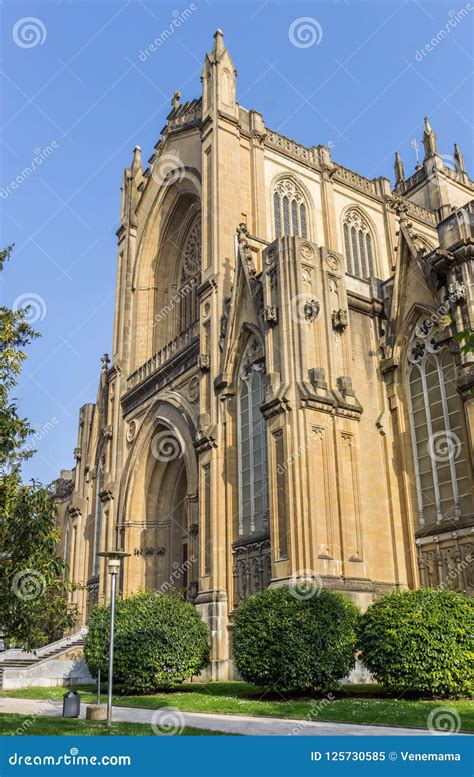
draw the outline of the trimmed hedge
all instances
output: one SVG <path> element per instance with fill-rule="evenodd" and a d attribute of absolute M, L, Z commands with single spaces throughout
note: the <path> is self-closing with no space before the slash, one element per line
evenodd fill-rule
<path fill-rule="evenodd" d="M 359 629 L 359 644 L 364 664 L 386 688 L 398 692 L 410 691 L 429 696 L 461 696 L 473 692 L 473 668 L 474 600 L 456 592 L 436 589 L 420 589 L 393 593 L 376 600 L 362 616 Z"/>
<path fill-rule="evenodd" d="M 177 595 L 163 595 L 159 593 L 142 592 L 116 601 L 114 653 L 114 682 L 122 684 L 127 692 L 143 693 L 171 688 L 198 673 L 208 665 L 210 654 L 208 630 L 196 609 Z M 108 670 L 110 607 L 98 605 L 92 612 L 84 645 L 84 654 L 92 676 L 96 678 L 99 668 L 104 679 Z"/>
<path fill-rule="evenodd" d="M 286 586 L 268 589 L 245 600 L 236 613 L 233 645 L 235 662 L 240 674 L 246 681 L 272 689 L 287 692 L 313 690 L 326 691 L 336 686 L 353 668 L 355 661 L 356 637 L 359 614 L 357 607 L 340 593 L 324 591 L 316 592 L 310 598 L 298 598 L 294 590 Z"/>

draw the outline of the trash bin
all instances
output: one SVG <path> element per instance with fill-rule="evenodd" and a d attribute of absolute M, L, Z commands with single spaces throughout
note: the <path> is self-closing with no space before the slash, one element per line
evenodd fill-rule
<path fill-rule="evenodd" d="M 63 717 L 70 718 L 75 718 L 79 717 L 80 713 L 80 694 L 75 691 L 70 691 L 63 695 Z"/>

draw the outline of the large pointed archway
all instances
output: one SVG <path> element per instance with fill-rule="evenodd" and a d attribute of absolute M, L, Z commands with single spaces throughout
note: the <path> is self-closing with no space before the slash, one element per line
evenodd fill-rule
<path fill-rule="evenodd" d="M 130 450 L 125 475 L 125 497 L 120 507 L 119 545 L 130 554 L 124 565 L 122 590 L 125 595 L 142 589 L 165 592 L 178 591 L 192 600 L 197 593 L 198 565 L 197 463 L 193 445 L 194 425 L 184 408 L 172 403 L 171 397 L 157 405 L 143 421 L 140 430 Z"/>
<path fill-rule="evenodd" d="M 160 425 L 152 439 L 150 452 L 151 456 L 146 489 L 146 524 L 142 531 L 141 543 L 144 550 L 144 581 L 146 590 L 158 590 L 165 593 L 170 590 L 186 592 L 187 586 L 189 554 L 188 549 L 188 496 L 186 468 L 180 442 L 170 428 Z"/>

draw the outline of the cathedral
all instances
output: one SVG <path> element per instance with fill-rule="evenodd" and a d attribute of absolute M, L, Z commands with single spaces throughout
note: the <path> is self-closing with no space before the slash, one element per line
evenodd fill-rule
<path fill-rule="evenodd" d="M 121 597 L 140 590 L 179 591 L 199 610 L 210 631 L 212 654 L 209 678 L 232 678 L 232 617 L 245 596 L 299 579 L 346 594 L 363 609 L 379 594 L 417 586 L 448 587 L 474 594 L 472 466 L 474 419 L 474 358 L 456 335 L 473 327 L 474 182 L 469 179 L 457 144 L 452 157 L 440 156 L 435 132 L 425 118 L 424 157 L 408 178 L 398 153 L 395 158 L 395 187 L 384 177 L 369 179 L 335 162 L 325 145 L 305 146 L 267 127 L 263 115 L 236 102 L 236 69 L 219 29 L 202 68 L 202 95 L 184 104 L 176 92 L 165 126 L 146 167 L 138 145 L 123 175 L 112 354 L 103 356 L 96 401 L 80 408 L 74 469 L 62 471 L 54 486 L 64 556 L 72 579 L 81 585 L 71 596 L 78 609 L 78 626 L 85 625 L 95 603 L 107 601 L 110 580 L 101 551 L 119 549 L 126 552 L 118 582 Z"/>

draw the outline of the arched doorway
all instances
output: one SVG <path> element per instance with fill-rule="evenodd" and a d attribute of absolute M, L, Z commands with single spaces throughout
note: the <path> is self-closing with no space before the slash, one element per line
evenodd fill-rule
<path fill-rule="evenodd" d="M 198 541 L 197 461 L 193 443 L 195 432 L 194 419 L 172 394 L 161 399 L 143 420 L 139 432 L 130 448 L 123 483 L 123 501 L 119 508 L 118 545 L 130 554 L 124 565 L 122 593 L 126 595 L 140 590 L 159 591 L 166 594 L 176 590 L 193 601 L 197 593 L 198 569 Z"/>
<path fill-rule="evenodd" d="M 151 451 L 156 460 L 150 471 L 146 492 L 146 524 L 142 532 L 142 546 L 145 550 L 143 557 L 145 562 L 144 581 L 146 590 L 158 590 L 166 593 L 173 590 L 186 593 L 188 584 L 189 549 L 188 514 L 188 484 L 185 464 L 179 442 L 169 429 L 159 428 L 152 440 Z"/>

